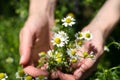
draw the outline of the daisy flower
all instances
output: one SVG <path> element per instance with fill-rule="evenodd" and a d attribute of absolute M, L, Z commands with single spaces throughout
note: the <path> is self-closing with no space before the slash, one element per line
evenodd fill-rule
<path fill-rule="evenodd" d="M 74 22 L 75 20 L 73 17 L 69 16 L 65 17 L 67 18 L 62 19 L 63 24 L 61 24 L 65 26 L 65 27 L 74 25 L 76 23 Z"/>
<path fill-rule="evenodd" d="M 63 54 L 59 52 L 56 51 L 54 57 L 56 62 L 61 63 L 62 61 Z"/>
<path fill-rule="evenodd" d="M 39 57 L 44 56 L 47 54 L 43 51 L 38 54 Z"/>
<path fill-rule="evenodd" d="M 92 50 L 89 55 L 90 58 L 94 58 L 94 52 Z"/>
<path fill-rule="evenodd" d="M 80 48 L 83 44 L 83 40 L 79 39 L 76 39 L 75 42 L 76 48 Z"/>
<path fill-rule="evenodd" d="M 76 49 L 70 49 L 72 48 L 68 49 L 67 50 L 67 54 L 71 57 L 76 56 Z"/>
<path fill-rule="evenodd" d="M 48 80 L 48 78 L 43 75 L 41 75 L 37 77 L 36 76 L 35 80 Z"/>
<path fill-rule="evenodd" d="M 84 35 L 85 40 L 89 40 L 88 41 L 92 39 L 93 37 L 91 33 L 89 32 L 91 31 L 86 31 L 85 30 Z"/>
<path fill-rule="evenodd" d="M 77 62 L 78 58 L 77 60 L 77 57 L 72 57 L 70 60 L 70 62 L 74 63 Z"/>
<path fill-rule="evenodd" d="M 49 57 L 53 57 L 54 55 L 54 50 L 49 50 L 47 53 L 47 54 Z"/>
<path fill-rule="evenodd" d="M 65 43 L 66 45 L 68 42 L 68 38 L 69 38 L 67 34 L 63 31 L 59 31 L 58 34 L 61 35 L 61 36 Z"/>
<path fill-rule="evenodd" d="M 6 78 L 8 78 L 7 74 L 5 73 L 0 73 L 0 80 L 6 80 Z"/>
<path fill-rule="evenodd" d="M 110 51 L 108 47 L 106 46 L 104 46 L 104 51 L 109 52 Z"/>
<path fill-rule="evenodd" d="M 16 78 L 18 78 L 22 79 L 25 75 L 25 74 L 23 70 L 19 70 L 21 71 L 16 72 Z"/>
<path fill-rule="evenodd" d="M 84 58 L 88 57 L 89 53 L 87 52 L 83 52 L 83 56 Z"/>
<path fill-rule="evenodd" d="M 24 77 L 26 78 L 23 80 L 35 80 L 31 77 L 33 76 L 28 75 Z"/>
<path fill-rule="evenodd" d="M 62 31 L 59 32 L 54 34 L 53 38 L 51 42 L 54 44 L 52 45 L 56 45 L 58 47 L 62 47 L 66 44 L 68 43 L 68 37 L 66 33 Z"/>
<path fill-rule="evenodd" d="M 84 33 L 83 32 L 79 32 L 75 34 L 75 37 L 78 39 L 84 39 Z"/>

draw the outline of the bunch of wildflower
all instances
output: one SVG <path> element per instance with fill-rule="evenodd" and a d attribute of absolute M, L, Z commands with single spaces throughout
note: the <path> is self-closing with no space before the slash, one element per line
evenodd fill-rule
<path fill-rule="evenodd" d="M 73 33 L 74 31 L 73 25 L 76 23 L 74 18 L 71 16 L 68 16 L 60 21 L 63 22 L 62 25 L 59 24 L 53 27 L 55 29 L 51 29 L 54 30 L 54 34 L 52 38 L 51 42 L 54 48 L 50 50 L 47 52 L 42 51 L 42 52 L 39 53 L 40 59 L 38 60 L 39 64 L 38 67 L 42 67 L 45 64 L 47 64 L 47 68 L 49 72 L 53 71 L 54 70 L 60 70 L 66 72 L 64 73 L 68 73 L 72 71 L 72 68 L 70 66 L 74 63 L 75 63 L 81 59 L 82 58 L 94 58 L 94 53 L 93 51 L 89 52 L 86 51 L 82 52 L 82 55 L 79 55 L 78 52 L 82 46 L 83 46 L 85 41 L 90 41 L 93 37 L 90 31 L 89 30 L 81 32 Z"/>

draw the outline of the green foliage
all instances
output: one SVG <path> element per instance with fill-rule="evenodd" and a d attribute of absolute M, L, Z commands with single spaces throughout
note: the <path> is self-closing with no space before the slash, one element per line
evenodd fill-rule
<path fill-rule="evenodd" d="M 23 25 L 28 15 L 28 10 L 29 0 L 0 0 L 0 72 L 4 72 L 8 74 L 9 77 L 10 78 L 6 80 L 17 80 L 15 77 L 15 73 L 16 73 L 19 66 L 19 33 L 20 29 Z M 109 53 L 105 52 L 107 54 L 104 54 L 98 66 L 97 72 L 87 80 L 119 80 L 120 78 L 120 65 L 119 67 L 120 61 L 120 42 L 119 44 L 120 39 L 119 35 L 120 29 L 120 24 L 118 24 L 112 33 L 109 37 L 106 43 L 107 45 L 108 43 L 110 51 Z M 76 25 L 77 27 L 76 31 L 82 30 L 80 29 L 85 26 L 86 26 L 95 15 L 105 1 L 105 0 L 98 1 L 98 0 L 58 0 L 56 7 L 55 15 L 56 19 L 60 19 L 64 17 L 69 13 L 73 13 L 79 24 Z"/>

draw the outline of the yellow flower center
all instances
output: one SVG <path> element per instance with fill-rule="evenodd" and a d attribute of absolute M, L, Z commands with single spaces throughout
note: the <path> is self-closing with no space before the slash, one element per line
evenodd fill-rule
<path fill-rule="evenodd" d="M 82 33 L 80 33 L 79 32 L 78 37 L 83 37 Z"/>
<path fill-rule="evenodd" d="M 58 44 L 61 42 L 60 38 L 55 38 L 54 41 Z"/>
<path fill-rule="evenodd" d="M 58 58 L 55 60 L 59 63 L 63 62 L 62 61 L 62 58 Z"/>
<path fill-rule="evenodd" d="M 72 21 L 71 18 L 66 18 L 66 23 L 70 23 Z"/>
<path fill-rule="evenodd" d="M 86 33 L 86 35 L 84 35 L 88 38 L 90 38 L 90 33 Z"/>
<path fill-rule="evenodd" d="M 74 56 L 76 52 L 73 48 L 71 51 L 72 56 L 73 54 Z"/>
<path fill-rule="evenodd" d="M 71 61 L 73 63 L 77 62 L 77 59 L 76 58 L 72 58 Z"/>
<path fill-rule="evenodd" d="M 82 40 L 78 40 L 77 43 L 79 46 L 82 46 L 83 42 Z"/>
<path fill-rule="evenodd" d="M 73 17 L 74 19 L 74 14 L 73 13 L 69 13 L 66 15 Z"/>
<path fill-rule="evenodd" d="M 61 57 L 61 55 L 62 54 L 58 53 L 56 55 L 57 58 Z"/>
<path fill-rule="evenodd" d="M 21 77 L 23 77 L 25 74 L 23 70 L 22 70 L 18 72 L 18 75 Z"/>
<path fill-rule="evenodd" d="M 0 73 L 0 79 L 1 79 L 5 78 L 5 74 L 4 73 Z"/>
<path fill-rule="evenodd" d="M 32 77 L 30 76 L 26 76 L 25 80 L 32 80 Z"/>
<path fill-rule="evenodd" d="M 43 51 L 39 53 L 41 56 L 45 56 L 43 55 L 47 54 Z"/>
<path fill-rule="evenodd" d="M 84 59 L 85 58 L 88 56 L 88 52 L 83 52 Z"/>
<path fill-rule="evenodd" d="M 39 78 L 40 80 L 44 79 L 45 76 L 44 75 L 40 75 Z"/>

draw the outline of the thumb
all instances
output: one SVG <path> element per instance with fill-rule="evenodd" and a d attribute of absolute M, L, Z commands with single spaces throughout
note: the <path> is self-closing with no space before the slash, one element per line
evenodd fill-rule
<path fill-rule="evenodd" d="M 20 59 L 20 63 L 21 65 L 25 65 L 28 64 L 31 54 L 31 49 L 32 45 L 33 41 L 32 43 L 33 39 L 32 40 L 33 36 L 32 38 L 33 35 L 32 34 L 29 30 L 25 30 L 25 29 L 21 31 L 20 36 L 20 49 L 19 47 L 21 58 Z"/>

